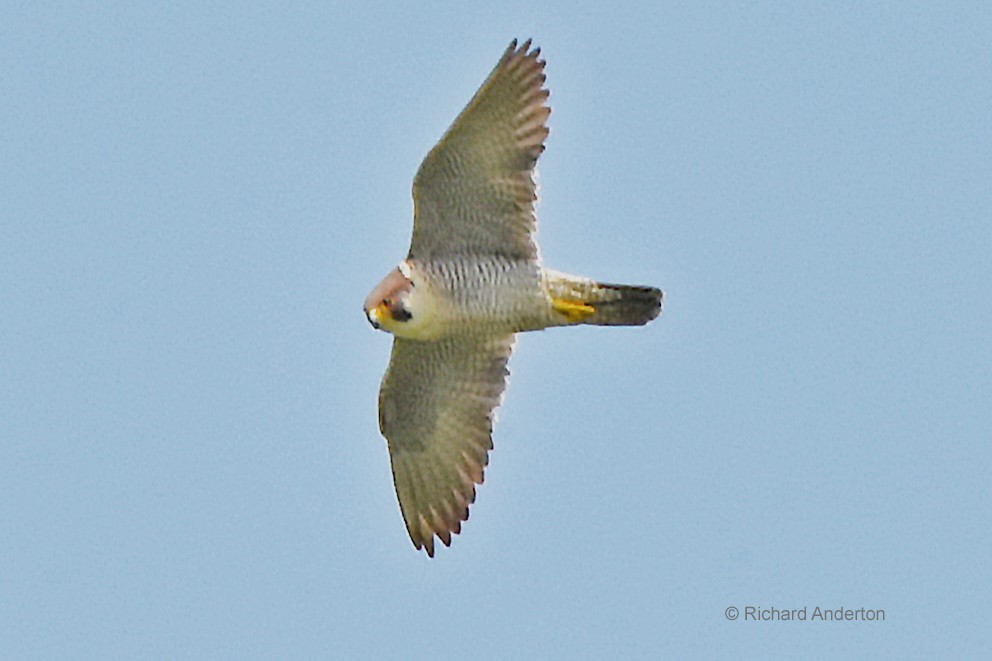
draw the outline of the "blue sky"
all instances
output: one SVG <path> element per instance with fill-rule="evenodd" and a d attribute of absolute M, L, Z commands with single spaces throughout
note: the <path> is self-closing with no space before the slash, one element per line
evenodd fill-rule
<path fill-rule="evenodd" d="M 980 658 L 989 649 L 990 443 L 992 439 L 992 73 L 992 13 L 984 3 L 759 3 L 604 3 L 595 9 L 562 3 L 508 3 L 486 9 L 426 4 L 23 4 L 0 9 L 0 627 L 4 658 L 25 658 Z M 392 489 L 387 450 L 376 426 L 376 397 L 390 338 L 369 328 L 360 307 L 369 289 L 406 254 L 411 224 L 410 184 L 419 163 L 514 37 L 529 37 L 544 49 L 553 111 L 541 172 L 540 240 L 547 265 L 606 280 L 661 286 L 668 296 L 661 320 L 641 329 L 563 328 L 520 337 L 487 477 L 462 535 L 430 561 L 409 544 Z M 753 622 L 742 618 L 745 607 L 884 609 L 885 622 Z"/>

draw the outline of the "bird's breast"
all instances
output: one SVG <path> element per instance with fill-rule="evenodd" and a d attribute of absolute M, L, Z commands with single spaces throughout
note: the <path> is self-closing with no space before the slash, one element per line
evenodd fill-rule
<path fill-rule="evenodd" d="M 534 264 L 508 260 L 496 257 L 482 258 L 462 257 L 413 265 L 415 286 L 410 301 L 414 321 L 421 315 L 420 325 L 410 327 L 410 331 L 416 329 L 419 339 L 432 339 L 451 334 L 502 333 L 524 330 L 522 321 L 545 309 L 544 298 L 540 283 L 540 268 Z"/>

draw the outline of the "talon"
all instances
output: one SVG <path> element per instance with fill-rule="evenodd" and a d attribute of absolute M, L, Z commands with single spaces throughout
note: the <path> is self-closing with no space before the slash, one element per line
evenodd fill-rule
<path fill-rule="evenodd" d="M 594 307 L 580 301 L 575 301 L 552 297 L 551 302 L 554 309 L 561 314 L 571 323 L 577 323 L 582 321 L 592 315 L 595 311 Z"/>

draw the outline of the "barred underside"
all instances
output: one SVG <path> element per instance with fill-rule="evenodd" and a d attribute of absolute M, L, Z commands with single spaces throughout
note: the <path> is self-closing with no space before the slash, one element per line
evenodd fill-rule
<path fill-rule="evenodd" d="M 451 315 L 445 322 L 450 334 L 506 333 L 540 329 L 557 324 L 557 319 L 551 315 L 542 283 L 542 273 L 538 264 L 528 261 L 513 261 L 497 256 L 466 256 L 417 264 L 418 269 L 431 283 L 432 292 L 445 300 L 437 307 Z"/>

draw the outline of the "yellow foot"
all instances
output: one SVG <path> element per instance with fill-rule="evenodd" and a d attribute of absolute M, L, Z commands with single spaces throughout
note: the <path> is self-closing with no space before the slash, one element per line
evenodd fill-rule
<path fill-rule="evenodd" d="M 592 315 L 595 311 L 594 307 L 580 301 L 576 301 L 565 299 L 552 297 L 551 301 L 554 309 L 561 314 L 571 323 L 577 323 L 582 321 Z"/>

